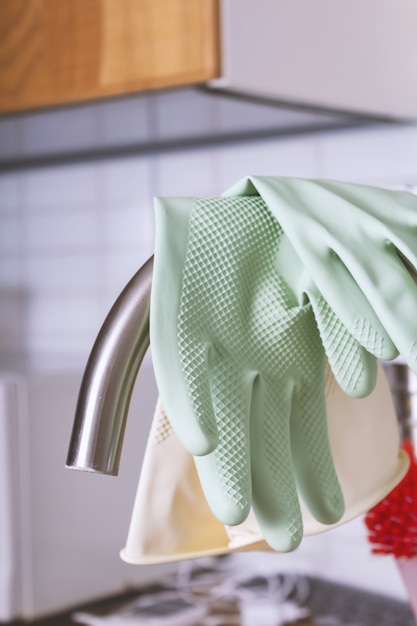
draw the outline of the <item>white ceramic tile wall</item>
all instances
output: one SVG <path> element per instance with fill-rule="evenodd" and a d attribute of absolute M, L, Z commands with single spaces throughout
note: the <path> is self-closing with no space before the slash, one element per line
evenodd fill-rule
<path fill-rule="evenodd" d="M 111 303 L 127 281 L 152 252 L 153 229 L 150 160 L 136 158 L 107 163 L 92 163 L 33 170 L 18 174 L 4 174 L 0 176 L 0 289 L 2 293 L 0 309 L 0 368 L 7 369 L 10 352 L 24 353 L 30 367 L 79 367 L 83 362 Z"/>
<path fill-rule="evenodd" d="M 16 119 L 6 117 L 0 120 L 0 135 L 1 139 L 0 144 L 0 157 L 5 158 L 9 158 L 15 156 L 19 151 L 19 131 L 21 126 L 17 119 Z"/>
<path fill-rule="evenodd" d="M 52 116 L 49 111 L 44 111 L 40 112 L 35 116 L 29 119 L 23 117 L 20 132 L 20 138 L 21 154 L 29 155 L 34 153 L 39 154 L 57 150 L 64 143 L 70 149 L 80 149 L 90 144 L 98 130 L 97 126 L 98 120 L 95 119 L 95 109 L 91 106 L 83 106 L 80 110 L 76 125 L 67 125 L 67 112 L 64 110 L 55 110 Z"/>
<path fill-rule="evenodd" d="M 354 182 L 361 182 L 384 186 L 394 186 L 407 182 L 415 184 L 417 176 L 417 126 L 405 126 L 398 128 L 378 128 L 366 130 L 345 131 L 341 133 L 331 134 L 320 142 L 318 163 L 320 176 L 336 179 L 347 180 Z"/>
<path fill-rule="evenodd" d="M 332 132 L 286 139 L 261 140 L 222 146 L 115 160 L 45 168 L 0 175 L 0 287 L 10 303 L 2 305 L 0 323 L 0 355 L 6 344 L 8 354 L 12 336 L 21 338 L 15 348 L 24 349 L 32 364 L 48 365 L 48 359 L 53 357 L 54 368 L 61 359 L 64 367 L 84 359 L 99 326 L 113 300 L 133 273 L 152 252 L 153 232 L 152 195 L 217 195 L 245 174 L 273 174 L 308 177 L 318 176 L 392 186 L 417 183 L 417 128 L 407 126 Z M 173 94 L 164 101 L 159 101 L 152 114 L 155 124 L 162 123 L 161 106 L 169 107 L 176 120 L 174 134 L 181 131 L 181 118 L 204 115 L 216 128 L 222 113 L 204 99 L 204 109 L 187 107 L 187 95 Z M 129 113 L 128 103 L 124 105 L 124 113 L 137 134 L 146 135 L 145 114 L 149 117 L 151 98 L 141 102 L 142 116 L 136 104 Z M 38 143 L 42 149 L 43 128 L 49 124 L 46 113 L 30 131 L 15 131 L 31 149 Z M 111 129 L 103 109 L 98 120 L 92 124 L 90 110 L 85 107 L 86 125 L 105 140 Z M 11 300 L 25 303 L 25 313 L 10 318 Z M 71 132 L 59 125 L 59 116 L 55 115 L 56 134 Z M 119 105 L 109 102 L 108 120 Z M 74 133 L 74 139 L 83 131 L 79 126 Z M 13 328 L 23 320 L 25 328 Z"/>
<path fill-rule="evenodd" d="M 131 143 L 135 141 L 145 141 L 150 139 L 150 126 L 149 122 L 150 106 L 151 100 L 149 96 L 142 95 L 141 97 L 127 98 L 120 100 L 110 100 L 100 104 L 96 109 L 95 118 L 96 139 L 99 144 L 103 146 L 107 146 L 113 143 Z"/>
<path fill-rule="evenodd" d="M 0 215 L 7 213 L 15 214 L 18 210 L 19 206 L 19 191 L 21 187 L 21 175 L 14 173 L 0 175 Z M 0 127 L 0 133 L 1 131 L 1 125 Z"/>

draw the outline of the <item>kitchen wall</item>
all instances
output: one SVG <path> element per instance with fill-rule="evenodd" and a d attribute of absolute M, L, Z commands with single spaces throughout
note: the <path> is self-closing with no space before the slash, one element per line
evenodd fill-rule
<path fill-rule="evenodd" d="M 157 195 L 217 195 L 241 177 L 251 173 L 310 177 L 325 177 L 392 187 L 417 185 L 417 126 L 375 126 L 366 128 L 232 143 L 87 162 L 0 173 L 0 370 L 23 369 L 56 372 L 81 371 L 98 330 L 111 304 L 130 277 L 153 252 L 153 225 L 152 196 Z M 338 531 L 308 540 L 296 560 L 282 560 L 289 566 L 299 563 L 317 572 L 351 582 L 401 595 L 402 588 L 393 564 L 367 559 L 362 525 L 360 520 Z M 51 130 L 46 117 L 35 127 L 26 128 L 11 118 L 0 120 L 0 156 L 6 156 L 17 143 L 29 149 L 53 142 L 65 124 Z M 66 128 L 65 132 L 80 142 L 89 131 L 104 142 L 111 132 L 111 122 L 86 120 L 84 127 Z M 146 133 L 139 113 L 125 119 L 126 138 L 131 132 Z M 197 114 L 181 97 L 177 103 L 181 118 Z M 112 115 L 118 114 L 115 101 Z"/>
<path fill-rule="evenodd" d="M 335 132 L 288 139 L 265 140 L 152 155 L 67 165 L 0 174 L 0 367 L 4 368 L 22 354 L 31 367 L 64 368 L 80 366 L 111 303 L 129 278 L 152 253 L 153 229 L 152 196 L 157 195 L 193 195 L 218 194 L 245 174 L 274 174 L 307 177 L 325 177 L 383 185 L 417 184 L 417 127 L 387 128 Z M 28 145 L 36 144 L 49 129 L 41 127 L 20 139 Z M 0 122 L 0 150 L 7 151 L 8 119 Z M 181 115 L 187 115 L 186 102 L 181 102 Z M 132 126 L 133 119 L 126 119 L 127 127 Z M 104 125 L 101 133 L 109 132 Z"/>

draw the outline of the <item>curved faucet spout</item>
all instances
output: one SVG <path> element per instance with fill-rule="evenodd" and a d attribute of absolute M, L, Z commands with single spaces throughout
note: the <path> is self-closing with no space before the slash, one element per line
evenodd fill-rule
<path fill-rule="evenodd" d="M 149 313 L 153 263 L 152 256 L 133 277 L 123 290 L 111 309 L 100 330 L 88 360 L 80 388 L 67 460 L 67 467 L 76 469 L 113 475 L 117 475 L 131 396 L 140 365 L 149 346 Z"/>

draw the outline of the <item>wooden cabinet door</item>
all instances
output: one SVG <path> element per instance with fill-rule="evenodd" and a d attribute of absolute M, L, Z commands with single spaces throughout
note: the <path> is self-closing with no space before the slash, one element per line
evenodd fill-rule
<path fill-rule="evenodd" d="M 22 110 L 99 98 L 170 86 L 197 83 L 216 77 L 219 72 L 218 0 L 0 0 L 0 113 Z"/>

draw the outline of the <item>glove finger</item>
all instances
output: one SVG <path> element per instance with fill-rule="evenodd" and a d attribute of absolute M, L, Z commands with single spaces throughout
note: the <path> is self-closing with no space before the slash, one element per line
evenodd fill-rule
<path fill-rule="evenodd" d="M 417 281 L 417 261 L 416 242 L 415 227 L 410 226 L 409 231 L 400 233 L 399 235 L 394 231 L 390 233 L 390 239 L 395 247 L 396 251 L 400 259 L 405 266 L 407 270 L 411 275 L 415 284 Z"/>
<path fill-rule="evenodd" d="M 155 363 L 155 370 L 159 374 L 157 378 L 159 392 L 175 432 L 185 449 L 193 455 L 201 455 L 210 453 L 216 446 L 218 442 L 218 435 L 211 395 L 208 370 L 208 354 L 211 348 L 201 343 L 196 343 L 188 353 L 190 357 L 186 359 L 186 366 L 183 371 L 166 367 L 166 363 Z"/>
<path fill-rule="evenodd" d="M 359 398 L 369 395 L 372 391 L 376 383 L 377 371 L 377 362 L 375 356 L 363 348 L 337 316 L 323 297 L 316 289 L 310 288 L 307 293 L 314 312 L 316 322 L 324 348 L 334 375 L 340 386 L 349 396 Z"/>
<path fill-rule="evenodd" d="M 180 355 L 182 371 L 187 388 L 189 397 L 197 423 L 200 427 L 202 432 L 211 446 L 210 452 L 214 449 L 218 442 L 218 432 L 214 410 L 209 377 L 209 364 L 211 352 L 214 352 L 214 348 L 208 344 L 204 344 L 197 341 L 193 342 L 192 338 L 184 333 L 181 339 L 180 348 Z M 186 432 L 191 425 L 184 421 L 180 431 L 177 432 L 180 439 L 185 438 L 190 439 L 190 435 Z M 201 455 L 194 445 L 194 449 L 190 450 L 192 454 Z"/>
<path fill-rule="evenodd" d="M 188 326 L 181 337 L 184 341 L 185 360 L 189 369 L 189 375 L 187 379 L 182 369 L 179 341 L 178 322 L 181 295 L 183 287 L 183 271 L 187 247 L 189 214 L 193 205 L 193 199 L 156 199 L 155 204 L 155 252 L 152 284 L 150 314 L 150 339 L 153 365 L 158 388 L 165 409 L 182 444 L 192 454 L 206 454 L 212 451 L 217 444 L 217 435 L 211 402 L 206 363 L 209 349 L 205 341 L 204 329 L 192 318 L 193 323 Z M 193 391 L 204 407 L 204 414 L 196 413 L 190 392 L 190 386 L 196 378 L 199 384 Z"/>
<path fill-rule="evenodd" d="M 249 513 L 251 502 L 251 489 L 249 435 L 250 383 L 230 360 L 222 360 L 218 357 L 211 360 L 211 386 L 213 402 L 219 437 L 218 445 L 211 454 L 202 457 L 194 458 L 204 494 L 213 513 L 222 524 L 235 525 L 244 521 Z"/>
<path fill-rule="evenodd" d="M 375 308 L 369 300 L 369 291 L 360 284 L 357 275 L 352 276 L 343 261 L 334 253 L 330 253 L 325 260 L 317 256 L 314 260 L 315 267 L 311 269 L 311 274 L 316 276 L 314 281 L 320 293 L 351 335 L 369 352 L 377 358 L 388 360 L 398 356 L 398 351 L 388 331 L 378 315 Z M 368 266 L 365 272 L 361 267 L 361 274 L 366 276 L 368 272 L 375 277 L 374 272 L 370 272 Z"/>
<path fill-rule="evenodd" d="M 396 247 L 392 244 L 386 243 L 383 252 L 384 263 L 382 268 L 376 259 L 382 255 L 377 255 L 369 261 L 366 272 L 361 271 L 362 267 L 357 269 L 357 281 L 368 299 L 372 307 L 377 314 L 396 347 L 412 370 L 417 374 L 417 288 L 409 271 L 398 255 Z"/>
<path fill-rule="evenodd" d="M 285 552 L 293 550 L 300 544 L 303 534 L 303 526 L 291 456 L 289 422 L 291 407 L 291 390 L 289 386 L 285 388 L 277 384 L 275 380 L 262 379 L 258 376 L 253 387 L 250 423 L 250 431 L 253 509 L 262 534 L 269 545 L 276 551 Z"/>
<path fill-rule="evenodd" d="M 331 524 L 337 522 L 342 516 L 344 512 L 344 499 L 334 467 L 328 436 L 324 387 L 324 371 L 320 384 L 305 384 L 299 390 L 295 390 L 291 411 L 291 442 L 292 456 L 297 483 L 301 497 L 315 519 L 324 524 Z"/>

